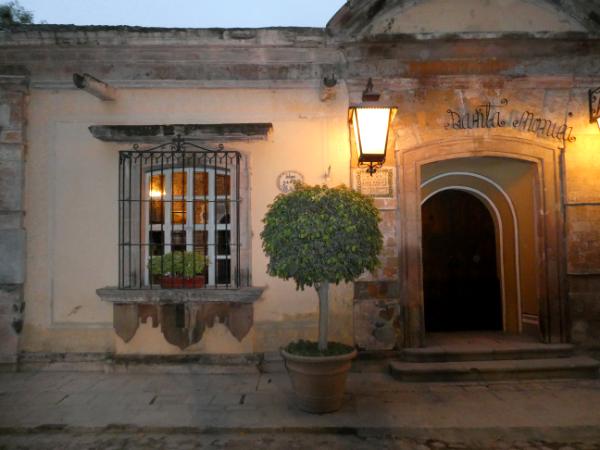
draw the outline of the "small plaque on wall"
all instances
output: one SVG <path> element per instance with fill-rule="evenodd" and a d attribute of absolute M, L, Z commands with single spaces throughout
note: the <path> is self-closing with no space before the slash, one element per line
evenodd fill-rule
<path fill-rule="evenodd" d="M 377 198 L 394 198 L 394 168 L 379 168 L 372 176 L 363 168 L 359 169 L 353 169 L 353 188 L 357 191 L 367 196 Z"/>
<path fill-rule="evenodd" d="M 287 171 L 280 173 L 277 179 L 277 186 L 280 191 L 284 193 L 287 193 L 293 190 L 295 183 L 300 182 L 301 184 L 304 180 L 304 176 L 300 173 L 295 171 Z"/>

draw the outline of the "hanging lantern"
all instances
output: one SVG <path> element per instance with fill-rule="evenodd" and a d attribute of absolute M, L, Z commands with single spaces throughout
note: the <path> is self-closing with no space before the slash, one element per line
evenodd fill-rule
<path fill-rule="evenodd" d="M 391 107 L 378 106 L 379 94 L 373 93 L 373 85 L 370 78 L 366 88 L 363 92 L 363 105 L 350 108 L 350 124 L 352 128 L 358 156 L 358 160 L 359 166 L 366 166 L 368 174 L 373 175 L 377 169 L 381 167 L 385 161 L 389 132 L 395 108 Z M 369 103 L 370 102 L 374 103 L 372 107 Z"/>

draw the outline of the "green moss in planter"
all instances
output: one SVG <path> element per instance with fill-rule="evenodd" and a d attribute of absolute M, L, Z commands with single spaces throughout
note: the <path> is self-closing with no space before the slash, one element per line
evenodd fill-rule
<path fill-rule="evenodd" d="M 190 278 L 203 273 L 207 265 L 207 259 L 203 254 L 196 252 L 173 251 L 164 255 L 153 256 L 150 260 L 148 264 L 152 275 L 163 275 L 180 276 Z"/>
<path fill-rule="evenodd" d="M 318 349 L 318 343 L 301 339 L 295 342 L 291 342 L 285 347 L 285 351 L 291 354 L 302 356 L 314 357 L 315 356 L 336 356 L 350 353 L 354 350 L 353 347 L 337 342 L 328 342 L 327 349 L 323 351 Z"/>

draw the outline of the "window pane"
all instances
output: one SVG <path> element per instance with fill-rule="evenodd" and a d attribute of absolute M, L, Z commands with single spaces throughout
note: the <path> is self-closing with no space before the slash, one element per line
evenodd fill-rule
<path fill-rule="evenodd" d="M 186 224 L 186 201 L 172 201 L 172 224 Z"/>
<path fill-rule="evenodd" d="M 150 205 L 150 224 L 160 224 L 164 223 L 164 204 L 162 200 L 151 200 Z"/>
<path fill-rule="evenodd" d="M 228 175 L 216 174 L 216 195 L 221 196 L 230 196 L 230 176 Z"/>
<path fill-rule="evenodd" d="M 216 279 L 218 284 L 230 284 L 231 282 L 230 268 L 231 264 L 229 259 L 217 259 L 217 270 Z"/>
<path fill-rule="evenodd" d="M 194 214 L 194 224 L 206 224 L 208 220 L 207 207 L 207 202 L 201 201 L 195 201 L 194 204 L 195 209 Z"/>
<path fill-rule="evenodd" d="M 161 198 L 164 194 L 164 175 L 153 175 L 151 178 L 151 183 L 149 195 L 153 199 Z"/>
<path fill-rule="evenodd" d="M 183 230 L 179 230 L 177 231 L 172 231 L 171 236 L 171 251 L 186 251 L 186 232 Z"/>
<path fill-rule="evenodd" d="M 164 253 L 163 245 L 164 243 L 164 235 L 163 231 L 150 231 L 149 237 L 150 245 L 150 253 L 152 256 L 161 255 Z"/>
<path fill-rule="evenodd" d="M 217 233 L 217 255 L 230 255 L 230 230 L 219 230 Z"/>
<path fill-rule="evenodd" d="M 150 231 L 149 236 L 150 247 L 149 251 L 151 256 L 163 255 L 164 251 L 164 246 L 163 248 L 164 240 L 164 233 L 161 231 Z M 160 274 L 152 274 L 150 270 L 149 271 L 150 282 L 153 284 L 157 284 L 160 282 L 161 276 Z"/>
<path fill-rule="evenodd" d="M 164 223 L 164 207 L 163 203 L 164 189 L 164 175 L 153 175 L 151 177 L 149 194 L 150 202 L 150 223 L 155 224 L 160 224 Z"/>
<path fill-rule="evenodd" d="M 229 202 L 216 202 L 216 215 L 218 224 L 230 224 L 230 207 Z"/>
<path fill-rule="evenodd" d="M 185 196 L 187 192 L 187 172 L 174 172 L 172 178 L 172 188 L 173 196 Z"/>
<path fill-rule="evenodd" d="M 194 233 L 194 251 L 206 255 L 207 253 L 207 231 L 200 231 L 196 230 Z"/>
<path fill-rule="evenodd" d="M 204 172 L 194 172 L 194 196 L 208 196 L 208 173 Z"/>

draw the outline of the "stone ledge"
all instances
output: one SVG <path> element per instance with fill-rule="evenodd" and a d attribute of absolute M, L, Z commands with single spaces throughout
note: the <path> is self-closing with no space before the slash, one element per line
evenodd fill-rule
<path fill-rule="evenodd" d="M 190 303 L 253 303 L 260 298 L 265 288 L 263 287 L 249 287 L 237 289 L 156 289 L 129 290 L 121 289 L 115 287 L 105 287 L 96 290 L 97 295 L 104 301 L 111 303 L 122 304 L 167 304 Z"/>
<path fill-rule="evenodd" d="M 118 373 L 180 374 L 225 374 L 258 373 L 258 367 L 264 357 L 262 353 L 222 354 L 180 354 L 168 355 L 146 354 L 84 353 L 57 353 L 35 352 L 23 352 L 19 354 L 17 363 L 3 363 L 0 359 L 0 372 L 16 371 L 23 372 L 51 372 L 66 371 L 89 372 Z"/>
<path fill-rule="evenodd" d="M 162 143 L 179 135 L 185 139 L 212 142 L 226 142 L 239 141 L 266 140 L 273 127 L 271 123 L 229 123 L 227 124 L 180 124 L 158 125 L 104 125 L 90 126 L 89 131 L 97 139 L 108 142 Z"/>

